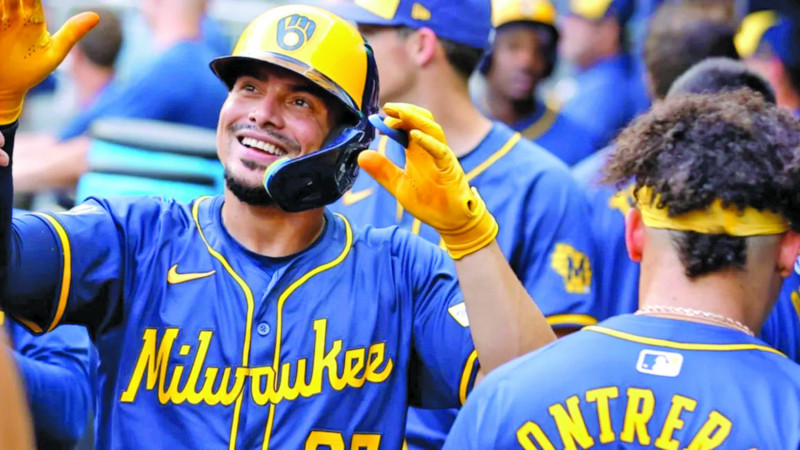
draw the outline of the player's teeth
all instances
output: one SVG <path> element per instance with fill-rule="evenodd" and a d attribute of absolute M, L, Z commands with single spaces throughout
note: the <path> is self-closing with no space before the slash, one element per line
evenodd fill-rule
<path fill-rule="evenodd" d="M 284 156 L 285 152 L 273 145 L 263 141 L 248 137 L 242 138 L 242 144 L 251 147 L 256 148 L 271 154 L 278 156 Z"/>

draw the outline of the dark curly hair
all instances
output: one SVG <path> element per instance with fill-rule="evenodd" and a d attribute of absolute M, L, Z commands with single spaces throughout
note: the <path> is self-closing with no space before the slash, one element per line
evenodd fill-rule
<path fill-rule="evenodd" d="M 670 216 L 707 208 L 716 198 L 722 199 L 724 205 L 773 211 L 785 217 L 794 231 L 800 231 L 800 122 L 787 111 L 765 101 L 760 94 L 746 88 L 722 93 L 676 95 L 654 106 L 651 111 L 635 120 L 617 137 L 616 146 L 605 168 L 605 181 L 621 187 L 633 182 L 635 190 L 643 186 L 650 186 L 660 197 L 659 207 L 666 207 Z M 673 240 L 679 251 L 687 276 L 692 277 L 730 267 L 742 269 L 746 261 L 746 238 L 729 236 L 673 231 Z"/>

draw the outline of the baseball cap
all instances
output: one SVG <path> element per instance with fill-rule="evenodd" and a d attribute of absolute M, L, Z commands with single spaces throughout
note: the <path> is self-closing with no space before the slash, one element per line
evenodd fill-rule
<path fill-rule="evenodd" d="M 743 58 L 756 56 L 763 51 L 770 51 L 785 64 L 795 67 L 800 66 L 800 51 L 797 47 L 794 35 L 798 32 L 795 22 L 788 18 L 781 16 L 774 11 L 767 10 L 751 13 L 743 19 L 740 29 L 734 40 L 739 55 Z"/>
<path fill-rule="evenodd" d="M 426 27 L 431 29 L 440 37 L 461 44 L 486 50 L 489 46 L 492 29 L 491 4 L 489 0 L 355 0 L 351 3 L 331 8 L 333 12 L 348 20 L 358 24 L 384 26 L 404 26 L 415 29 Z"/>
<path fill-rule="evenodd" d="M 620 24 L 624 25 L 632 17 L 635 8 L 635 4 L 634 0 L 569 0 L 568 5 L 567 14 L 578 16 L 589 20 L 594 21 L 609 17 L 615 17 Z"/>

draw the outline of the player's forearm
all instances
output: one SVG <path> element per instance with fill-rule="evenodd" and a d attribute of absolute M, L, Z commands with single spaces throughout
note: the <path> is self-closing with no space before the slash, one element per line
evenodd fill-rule
<path fill-rule="evenodd" d="M 473 341 L 477 350 L 483 371 L 487 373 L 502 364 L 516 357 L 536 349 L 552 341 L 556 338 L 541 312 L 511 269 L 497 243 L 493 243 L 456 261 L 456 267 L 460 284 L 465 300 Z"/>

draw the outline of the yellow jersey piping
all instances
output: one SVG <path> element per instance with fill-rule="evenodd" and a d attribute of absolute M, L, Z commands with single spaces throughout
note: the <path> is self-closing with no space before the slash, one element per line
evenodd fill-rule
<path fill-rule="evenodd" d="M 221 263 L 226 270 L 237 283 L 244 293 L 247 304 L 245 335 L 242 354 L 242 367 L 247 368 L 249 365 L 250 344 L 252 335 L 252 320 L 254 312 L 254 302 L 253 295 L 251 290 L 242 277 L 237 274 L 230 265 L 224 256 L 212 248 L 205 237 L 199 222 L 199 205 L 210 197 L 205 196 L 196 200 L 192 209 L 192 216 L 197 228 L 199 234 L 209 253 Z M 245 390 L 243 389 L 236 400 L 230 434 L 229 449 L 235 449 L 238 432 L 239 422 L 239 417 Z"/>
<path fill-rule="evenodd" d="M 670 348 L 681 350 L 704 351 L 744 351 L 755 350 L 778 354 L 785 357 L 783 353 L 770 347 L 756 344 L 716 344 L 694 343 L 687 343 L 655 338 L 646 337 L 620 331 L 600 326 L 588 326 L 583 329 L 604 334 L 621 339 L 644 344 Z"/>
<path fill-rule="evenodd" d="M 280 357 L 282 330 L 282 309 L 289 296 L 303 284 L 315 275 L 339 265 L 346 258 L 350 251 L 353 239 L 351 227 L 349 223 L 345 217 L 338 213 L 335 215 L 344 220 L 346 239 L 344 248 L 336 258 L 328 262 L 314 268 L 292 283 L 280 296 L 278 300 L 277 309 L 276 341 L 274 353 L 273 370 L 276 375 L 274 381 L 277 385 L 278 381 L 277 376 L 280 366 Z M 269 446 L 274 415 L 275 404 L 271 404 L 268 417 L 268 420 L 262 445 L 262 450 L 268 450 Z"/>

